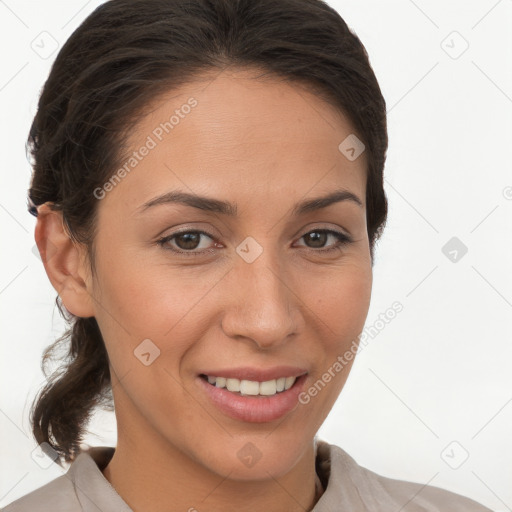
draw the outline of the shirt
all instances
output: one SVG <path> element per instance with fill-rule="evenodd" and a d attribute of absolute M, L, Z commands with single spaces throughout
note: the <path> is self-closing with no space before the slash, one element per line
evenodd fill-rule
<path fill-rule="evenodd" d="M 324 488 L 324 492 L 311 512 L 458 512 L 491 512 L 491 510 L 474 501 L 451 492 L 431 486 L 388 478 L 375 473 L 359 465 L 342 448 L 317 439 L 316 470 Z M 104 476 L 102 472 L 116 451 L 113 447 L 99 446 L 83 451 L 76 457 L 65 474 L 20 498 L 3 508 L 2 512 L 133 512 Z"/>

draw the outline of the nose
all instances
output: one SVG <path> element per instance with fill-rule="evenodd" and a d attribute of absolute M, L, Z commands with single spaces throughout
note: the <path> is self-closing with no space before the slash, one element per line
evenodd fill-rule
<path fill-rule="evenodd" d="M 225 307 L 222 319 L 222 327 L 225 334 L 230 337 L 240 340 L 244 339 L 249 340 L 261 349 L 273 348 L 289 341 L 293 334 L 297 334 L 302 327 L 302 317 L 300 305 L 300 299 L 291 279 L 285 274 L 267 251 L 263 252 L 253 263 L 248 263 L 242 260 L 236 262 L 235 267 L 230 273 L 228 287 L 225 291 L 230 298 Z"/>

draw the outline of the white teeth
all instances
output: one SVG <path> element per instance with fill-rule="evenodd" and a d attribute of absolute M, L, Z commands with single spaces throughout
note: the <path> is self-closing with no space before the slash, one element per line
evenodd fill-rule
<path fill-rule="evenodd" d="M 269 396 L 271 395 L 275 395 L 277 391 L 277 381 L 275 380 L 270 380 L 272 381 L 268 381 L 262 382 L 259 386 L 259 392 L 261 395 L 265 395 Z"/>
<path fill-rule="evenodd" d="M 239 392 L 241 383 L 238 379 L 231 378 L 227 378 L 229 379 L 226 379 L 226 388 L 230 391 L 235 392 Z"/>
<path fill-rule="evenodd" d="M 226 386 L 226 383 L 227 379 L 223 377 L 217 377 L 216 380 L 215 385 L 222 388 Z"/>
<path fill-rule="evenodd" d="M 243 381 L 239 381 L 240 383 L 240 388 L 239 390 L 241 394 L 246 395 L 258 395 L 259 393 L 259 383 L 256 381 L 241 380 Z"/>
<path fill-rule="evenodd" d="M 296 379 L 295 377 L 286 377 L 285 384 L 285 388 L 286 390 L 290 388 L 294 383 Z"/>
<path fill-rule="evenodd" d="M 262 382 L 211 376 L 206 376 L 209 383 L 217 387 L 224 388 L 232 392 L 238 392 L 242 395 L 246 395 L 257 396 L 255 395 L 271 396 L 291 388 L 296 381 L 296 377 L 284 377 Z"/>

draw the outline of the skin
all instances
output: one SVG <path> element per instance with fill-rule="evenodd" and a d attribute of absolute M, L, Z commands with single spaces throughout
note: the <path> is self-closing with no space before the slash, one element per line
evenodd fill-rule
<path fill-rule="evenodd" d="M 314 436 L 334 404 L 348 376 L 351 362 L 306 405 L 299 404 L 282 419 L 265 423 L 249 423 L 227 417 L 210 402 L 197 382 L 199 369 L 245 366 L 266 367 L 284 364 L 307 368 L 306 390 L 345 352 L 363 329 L 370 303 L 372 271 L 366 223 L 366 154 L 350 162 L 337 147 L 354 129 L 342 114 L 303 87 L 273 79 L 259 80 L 248 70 L 230 70 L 206 81 L 200 79 L 159 98 L 130 134 L 130 151 L 140 148 L 155 128 L 192 96 L 199 102 L 118 185 L 99 201 L 97 236 L 95 240 L 96 274 L 90 270 L 85 247 L 72 242 L 63 226 L 60 214 L 40 205 L 35 236 L 48 276 L 69 312 L 81 317 L 96 317 L 108 350 L 118 428 L 118 442 L 114 457 L 102 473 L 134 511 L 232 510 L 273 512 L 311 510 L 317 501 Z M 138 207 L 155 196 L 177 189 L 237 203 L 239 216 L 231 218 L 178 204 L 159 205 L 139 214 Z M 298 217 L 291 217 L 292 207 L 301 200 L 325 195 L 341 188 L 351 191 L 363 202 L 342 201 Z M 155 240 L 185 228 L 208 231 L 214 238 L 202 235 L 196 248 L 182 239 L 159 246 Z M 328 253 L 321 250 L 339 244 L 333 235 L 316 244 L 306 234 L 321 228 L 348 233 L 354 241 Z M 133 355 L 137 346 L 148 337 L 162 351 L 149 367 Z M 235 252 L 238 245 L 250 235 L 264 250 L 254 262 L 248 263 Z M 258 448 L 262 458 L 250 468 L 242 463 L 236 453 L 249 442 Z M 174 255 L 170 248 L 199 252 L 213 249 L 201 256 Z M 51 246 L 51 258 L 44 257 Z"/>

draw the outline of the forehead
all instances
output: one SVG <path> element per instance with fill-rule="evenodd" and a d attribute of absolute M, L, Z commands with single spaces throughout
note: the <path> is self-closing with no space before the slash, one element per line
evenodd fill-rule
<path fill-rule="evenodd" d="M 348 160 L 338 149 L 339 144 L 354 132 L 352 125 L 340 111 L 321 99 L 302 85 L 267 76 L 263 77 L 256 70 L 239 70 L 206 75 L 159 97 L 151 103 L 146 114 L 129 134 L 128 150 L 122 163 L 130 172 L 109 196 L 123 196 L 126 203 L 137 207 L 152 195 L 177 188 L 210 194 L 217 197 L 236 192 L 239 203 L 244 197 L 257 199 L 257 191 L 287 194 L 293 189 L 299 197 L 307 194 L 308 190 L 316 186 L 318 191 L 327 190 L 341 185 L 361 194 L 366 184 L 366 157 L 364 153 L 354 161 Z M 134 161 L 133 152 L 139 153 Z"/>

